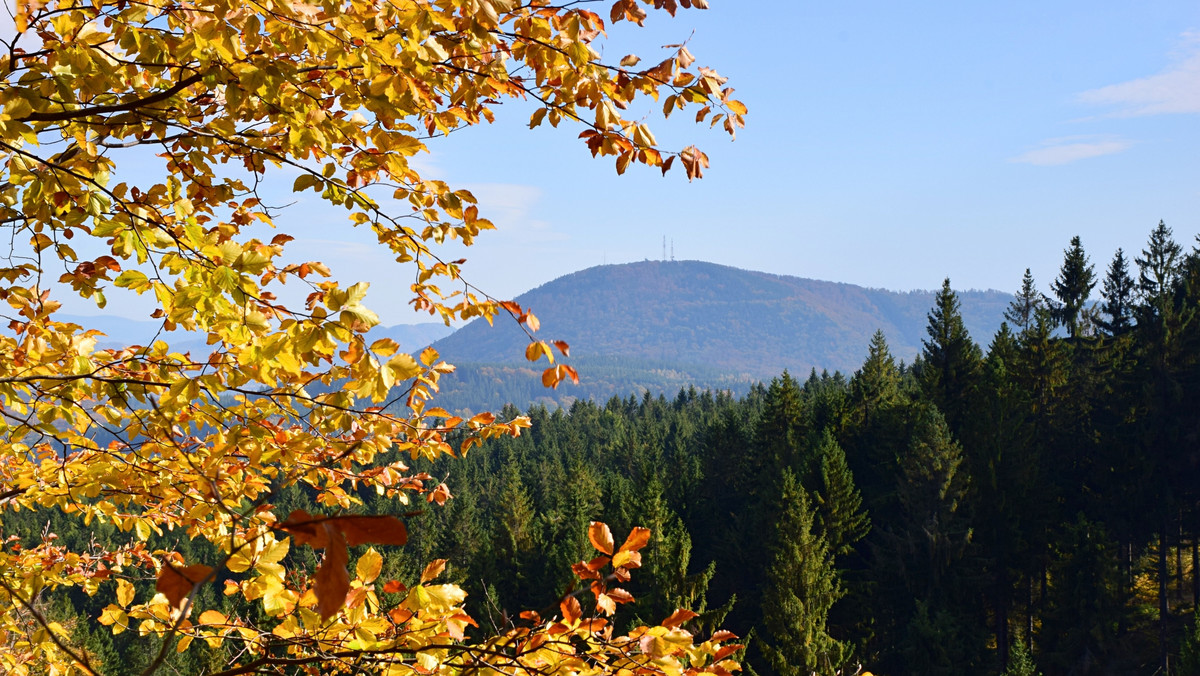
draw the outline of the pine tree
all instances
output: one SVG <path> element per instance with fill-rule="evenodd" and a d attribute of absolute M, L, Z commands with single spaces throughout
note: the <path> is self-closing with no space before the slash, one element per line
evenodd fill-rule
<path fill-rule="evenodd" d="M 1109 335 L 1115 337 L 1127 333 L 1132 327 L 1135 285 L 1129 273 L 1128 265 L 1122 249 L 1118 249 L 1108 269 L 1101 292 L 1104 302 L 1101 307 L 1101 311 L 1108 318 L 1099 322 L 1100 327 Z"/>
<path fill-rule="evenodd" d="M 1096 283 L 1094 269 L 1083 249 L 1080 237 L 1076 236 L 1071 239 L 1070 248 L 1064 251 L 1064 259 L 1058 278 L 1051 284 L 1051 290 L 1058 299 L 1060 304 L 1056 312 L 1057 317 L 1066 328 L 1070 337 L 1075 338 L 1081 334 L 1080 319 L 1090 294 Z"/>
<path fill-rule="evenodd" d="M 930 338 L 923 342 L 922 364 L 919 379 L 926 394 L 943 414 L 952 431 L 960 433 L 973 386 L 982 360 L 982 352 L 969 336 L 962 318 L 959 301 L 947 278 L 935 299 L 934 307 L 928 316 L 927 332 Z"/>
<path fill-rule="evenodd" d="M 778 500 L 777 539 L 773 547 L 768 574 L 768 585 L 764 598 L 759 647 L 766 662 L 777 676 L 809 676 L 813 674 L 833 676 L 848 658 L 848 648 L 828 634 L 826 624 L 830 608 L 844 594 L 831 560 L 828 543 L 814 530 L 814 518 L 806 493 L 792 471 L 785 469 L 781 476 Z"/>
<path fill-rule="evenodd" d="M 1021 289 L 1009 306 L 1004 315 L 1006 320 L 1010 322 L 1021 332 L 1029 328 L 1033 322 L 1038 310 L 1044 306 L 1045 300 L 1043 295 L 1037 291 L 1031 271 L 1027 268 L 1023 276 Z"/>

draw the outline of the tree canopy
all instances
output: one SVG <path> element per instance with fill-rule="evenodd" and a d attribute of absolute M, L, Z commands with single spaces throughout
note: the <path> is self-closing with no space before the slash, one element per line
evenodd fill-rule
<path fill-rule="evenodd" d="M 604 18 L 579 3 L 501 0 L 308 1 L 22 0 L 0 60 L 0 212 L 12 249 L 0 266 L 0 296 L 9 306 L 8 331 L 0 335 L 0 511 L 52 510 L 127 534 L 126 544 L 69 551 L 47 532 L 40 545 L 0 547 L 0 664 L 10 673 L 96 673 L 101 665 L 47 614 L 43 598 L 57 589 L 116 589 L 116 601 L 93 619 L 116 633 L 136 629 L 156 647 L 148 674 L 193 643 L 237 644 L 236 658 L 222 673 L 322 668 L 427 674 L 496 669 L 515 674 L 555 670 L 722 673 L 735 667 L 728 632 L 702 641 L 683 629 L 687 610 L 619 637 L 605 618 L 631 597 L 618 586 L 638 564 L 647 535 L 636 527 L 619 548 L 603 523 L 588 530 L 599 556 L 575 568 L 581 586 L 558 606 L 482 632 L 462 609 L 463 590 L 435 582 L 446 564 L 432 560 L 413 588 L 380 577 L 387 549 L 409 538 L 402 518 L 362 513 L 362 494 L 374 492 L 405 504 L 444 504 L 452 488 L 408 463 L 464 453 L 485 438 L 519 434 L 529 421 L 486 414 L 462 420 L 431 404 L 440 378 L 453 369 L 431 350 L 409 355 L 392 339 L 372 340 L 366 284 L 335 282 L 324 264 L 290 257 L 285 212 L 264 202 L 261 185 L 277 175 L 347 211 L 350 225 L 370 229 L 411 278 L 411 305 L 447 321 L 511 315 L 530 333 L 529 361 L 547 360 L 546 386 L 576 375 L 554 357 L 569 346 L 533 338 L 539 321 L 528 308 L 491 298 L 462 279 L 461 264 L 437 254 L 447 239 L 469 244 L 491 226 L 469 192 L 423 177 L 413 157 L 456 128 L 492 121 L 502 100 L 530 101 L 530 125 L 575 123 L 592 155 L 614 157 L 618 173 L 634 162 L 699 178 L 708 160 L 699 148 L 662 149 L 643 118 L 624 119 L 622 111 L 644 98 L 658 102 L 664 116 L 685 108 L 733 134 L 746 110 L 716 72 L 699 66 L 684 44 L 645 68 L 636 55 L 605 63 L 598 48 L 611 24 L 644 22 L 648 9 L 706 8 L 705 0 L 617 0 Z M 144 344 L 98 350 L 99 332 L 56 318 L 64 294 L 73 293 L 103 308 L 114 292 L 151 297 L 162 330 Z M 298 484 L 315 493 L 320 514 L 273 505 L 281 488 Z M 227 615 L 213 600 L 219 582 L 255 610 Z M 170 338 L 184 331 L 206 338 L 207 351 L 173 350 Z M 323 551 L 320 566 L 284 566 L 285 557 L 307 549 Z M 288 282 L 303 289 L 299 303 L 282 300 Z"/>

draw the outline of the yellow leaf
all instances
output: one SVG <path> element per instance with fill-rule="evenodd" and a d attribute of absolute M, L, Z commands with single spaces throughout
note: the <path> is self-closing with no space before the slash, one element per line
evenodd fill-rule
<path fill-rule="evenodd" d="M 382 567 L 382 556 L 373 548 L 369 548 L 367 552 L 360 557 L 356 564 L 356 576 L 365 584 L 369 584 L 379 577 Z"/>
<path fill-rule="evenodd" d="M 117 590 L 116 595 L 119 605 L 124 608 L 128 607 L 134 599 L 135 591 L 134 587 L 131 583 L 124 579 L 117 579 Z"/>
<path fill-rule="evenodd" d="M 403 381 L 414 377 L 420 374 L 423 370 L 410 353 L 397 353 L 387 362 L 386 366 L 393 375 L 396 381 Z"/>

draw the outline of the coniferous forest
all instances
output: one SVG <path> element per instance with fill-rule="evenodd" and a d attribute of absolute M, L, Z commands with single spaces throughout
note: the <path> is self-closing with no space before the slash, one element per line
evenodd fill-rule
<path fill-rule="evenodd" d="M 1137 255 L 1118 251 L 1107 266 L 1094 264 L 1077 237 L 1069 244 L 1058 277 L 1043 285 L 1026 272 L 1004 327 L 994 336 L 968 336 L 949 279 L 928 314 L 928 340 L 915 363 L 897 362 L 880 332 L 855 373 L 783 374 L 741 396 L 685 388 L 672 398 L 635 396 L 527 411 L 533 425 L 519 437 L 492 440 L 458 460 L 416 466 L 448 484 L 455 496 L 444 505 L 398 505 L 368 493 L 360 496 L 364 513 L 405 513 L 412 540 L 390 554 L 382 578 L 412 583 L 431 559 L 448 559 L 448 577 L 467 589 L 470 614 L 490 630 L 518 621 L 521 610 L 553 608 L 574 579 L 570 565 L 590 557 L 588 522 L 603 519 L 620 537 L 637 525 L 654 533 L 626 590 L 635 598 L 621 621 L 660 620 L 681 606 L 697 611 L 696 626 L 727 628 L 744 638 L 746 664 L 759 676 L 871 672 L 879 674 L 1200 674 L 1200 295 L 1200 248 L 1184 249 L 1161 222 Z M 97 615 L 111 600 L 105 591 L 46 599 L 46 611 L 72 629 L 112 674 L 136 673 L 152 652 L 134 630 L 114 636 L 69 623 L 73 613 Z M 52 530 L 59 539 L 127 538 L 130 534 L 85 528 L 58 514 L 24 512 L 5 522 L 3 534 L 34 542 Z M 228 655 L 193 650 L 170 659 L 181 674 L 200 670 L 190 661 L 228 662 Z M 282 509 L 311 507 L 311 497 L 296 488 L 277 496 Z M 169 541 L 187 557 L 189 540 L 168 533 L 151 541 Z"/>

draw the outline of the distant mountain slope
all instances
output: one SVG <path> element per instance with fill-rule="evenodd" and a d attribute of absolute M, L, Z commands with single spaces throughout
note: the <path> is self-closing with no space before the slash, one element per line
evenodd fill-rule
<path fill-rule="evenodd" d="M 771 378 L 786 368 L 802 376 L 812 368 L 853 372 L 865 358 L 869 339 L 876 329 L 884 330 L 895 358 L 910 361 L 920 352 L 934 291 L 897 292 L 744 270 L 698 261 L 646 262 L 594 267 L 555 280 L 517 297 L 519 304 L 532 307 L 541 321 L 540 337 L 569 341 L 573 359 L 623 359 L 681 365 L 753 379 Z M 477 320 L 433 345 L 451 362 L 521 363 L 526 337 L 512 322 L 498 321 L 493 328 Z M 964 318 L 971 335 L 985 347 L 999 326 L 1011 296 L 997 291 L 959 291 Z"/>

